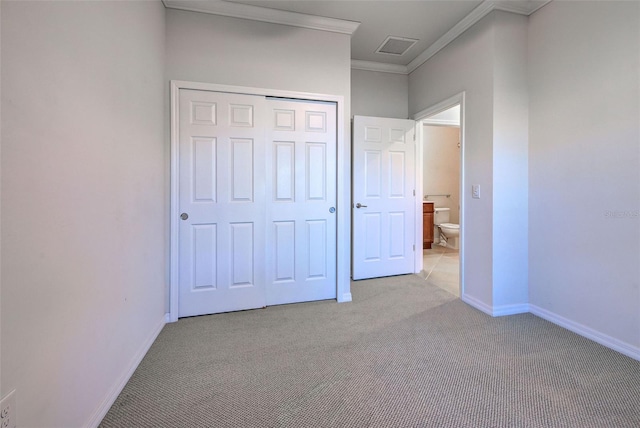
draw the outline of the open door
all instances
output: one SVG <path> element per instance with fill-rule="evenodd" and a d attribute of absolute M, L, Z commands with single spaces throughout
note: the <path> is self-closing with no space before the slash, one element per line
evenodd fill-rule
<path fill-rule="evenodd" d="M 415 122 L 410 120 L 359 116 L 355 116 L 353 126 L 353 190 L 352 195 L 353 247 L 352 276 L 354 280 L 413 273 L 415 257 L 415 169 L 416 150 L 415 135 Z"/>

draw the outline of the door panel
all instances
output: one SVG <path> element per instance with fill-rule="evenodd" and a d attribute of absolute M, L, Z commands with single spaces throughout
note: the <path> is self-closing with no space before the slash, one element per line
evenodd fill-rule
<path fill-rule="evenodd" d="M 414 140 L 414 121 L 398 119 L 354 116 L 353 165 L 353 280 L 410 273 L 414 270 L 415 212 L 415 168 L 416 146 Z"/>
<path fill-rule="evenodd" d="M 269 118 L 266 157 L 272 171 L 266 176 L 267 210 L 267 250 L 266 254 L 267 274 L 267 304 L 276 304 L 336 298 L 336 213 L 330 210 L 336 207 L 336 152 L 337 148 L 336 107 L 334 103 L 268 99 Z"/>
<path fill-rule="evenodd" d="M 180 90 L 179 149 L 179 210 L 189 217 L 179 222 L 179 317 L 261 307 L 265 306 L 263 249 L 265 245 L 264 212 L 264 180 L 257 178 L 265 176 L 264 157 L 264 127 L 260 121 L 266 106 L 264 97 L 191 90 Z"/>

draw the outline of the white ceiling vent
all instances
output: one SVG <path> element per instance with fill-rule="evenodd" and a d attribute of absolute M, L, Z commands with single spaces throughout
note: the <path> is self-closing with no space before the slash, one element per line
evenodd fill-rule
<path fill-rule="evenodd" d="M 378 53 L 401 56 L 409 50 L 418 40 L 414 39 L 400 37 L 390 36 L 380 45 L 376 51 Z"/>

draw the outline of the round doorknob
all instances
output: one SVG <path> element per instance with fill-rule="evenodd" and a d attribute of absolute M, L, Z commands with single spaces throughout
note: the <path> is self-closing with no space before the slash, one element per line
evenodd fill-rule
<path fill-rule="evenodd" d="M 180 216 L 181 219 L 183 220 L 187 220 L 189 216 L 188 215 L 187 213 L 182 213 Z"/>

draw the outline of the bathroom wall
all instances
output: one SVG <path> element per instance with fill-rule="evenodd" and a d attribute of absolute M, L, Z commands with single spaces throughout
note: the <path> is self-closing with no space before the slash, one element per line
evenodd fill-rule
<path fill-rule="evenodd" d="M 460 184 L 460 150 L 458 146 L 460 139 L 460 127 L 425 125 L 423 134 L 424 156 L 423 195 L 450 194 L 449 198 L 442 196 L 429 196 L 429 200 L 435 201 L 435 207 L 450 207 L 450 222 L 459 224 Z"/>

